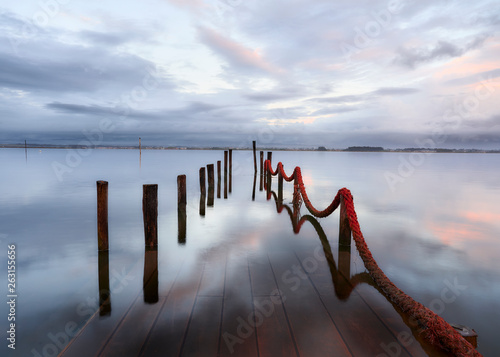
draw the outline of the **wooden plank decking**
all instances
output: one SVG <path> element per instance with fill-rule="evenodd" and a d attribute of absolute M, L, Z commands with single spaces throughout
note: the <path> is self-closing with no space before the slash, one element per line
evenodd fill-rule
<path fill-rule="evenodd" d="M 336 296 L 328 263 L 324 260 L 316 260 L 317 267 L 308 273 L 304 263 L 308 255 L 304 251 L 291 249 L 258 255 L 248 254 L 230 254 L 223 250 L 217 251 L 213 257 L 202 259 L 193 266 L 185 264 L 170 272 L 178 277 L 167 286 L 162 286 L 156 303 L 144 303 L 143 291 L 132 291 L 132 285 L 126 287 L 121 299 L 112 299 L 112 315 L 104 320 L 95 315 L 60 355 L 65 357 L 82 356 L 311 356 L 389 356 L 383 346 L 393 346 L 400 356 L 426 356 L 416 341 L 407 348 L 398 343 L 397 337 L 402 331 L 411 332 L 388 302 L 371 287 L 363 284 L 358 285 L 346 300 L 341 300 Z M 141 264 L 135 264 L 136 275 L 141 276 L 143 271 Z"/>

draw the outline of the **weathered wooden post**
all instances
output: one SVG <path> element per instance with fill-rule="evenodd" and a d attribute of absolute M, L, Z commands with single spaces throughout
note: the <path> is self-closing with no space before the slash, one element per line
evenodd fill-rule
<path fill-rule="evenodd" d="M 98 271 L 99 299 L 99 316 L 106 316 L 111 314 L 111 298 L 109 278 L 109 250 L 98 251 Z"/>
<path fill-rule="evenodd" d="M 108 181 L 96 181 L 97 189 L 97 222 L 98 244 L 98 251 L 105 251 L 109 249 L 108 246 Z"/>
<path fill-rule="evenodd" d="M 351 254 L 351 231 L 347 214 L 345 202 L 343 197 L 341 194 L 340 199 L 340 210 L 339 233 L 338 264 L 339 272 L 343 275 L 346 281 L 350 281 Z"/>
<path fill-rule="evenodd" d="M 145 242 L 146 247 L 153 247 L 157 246 L 158 234 L 157 228 L 158 206 L 158 184 L 147 184 L 143 186 L 143 218 L 144 222 Z"/>
<path fill-rule="evenodd" d="M 143 298 L 145 303 L 152 304 L 157 303 L 159 299 L 158 296 L 158 252 L 157 247 L 145 247 L 144 265 L 143 286 Z"/>
<path fill-rule="evenodd" d="M 281 171 L 279 171 L 278 174 L 278 207 L 281 207 L 283 202 L 283 185 L 284 179 L 281 173 Z"/>
<path fill-rule="evenodd" d="M 257 173 L 257 166 L 256 149 L 256 141 L 252 141 L 253 149 L 254 165 L 254 172 Z"/>
<path fill-rule="evenodd" d="M 264 152 L 262 151 L 260 151 L 260 175 L 263 175 L 264 173 L 264 167 L 263 169 L 264 162 L 263 158 L 264 156 Z"/>
<path fill-rule="evenodd" d="M 267 159 L 269 162 L 269 167 L 272 167 L 272 152 L 270 151 L 268 152 L 267 153 Z"/>
<path fill-rule="evenodd" d="M 186 175 L 180 175 L 177 177 L 178 195 L 178 244 L 182 245 L 186 243 L 186 225 L 187 221 L 186 212 L 187 199 L 186 190 Z"/>
<path fill-rule="evenodd" d="M 199 169 L 200 192 L 200 202 L 199 213 L 202 217 L 203 216 L 205 215 L 205 211 L 206 191 L 206 186 L 205 181 L 206 183 L 205 174 L 205 167 L 203 167 Z"/>
<path fill-rule="evenodd" d="M 210 207 L 214 206 L 214 166 L 213 164 L 209 164 L 207 165 L 208 179 L 208 191 L 207 206 Z"/>
<path fill-rule="evenodd" d="M 228 180 L 228 151 L 224 151 L 224 199 L 227 199 L 228 193 L 228 186 L 227 188 Z"/>
<path fill-rule="evenodd" d="M 217 161 L 217 198 L 221 198 L 221 160 Z"/>
<path fill-rule="evenodd" d="M 229 190 L 228 190 L 230 194 L 232 191 L 232 149 L 229 149 Z"/>
<path fill-rule="evenodd" d="M 344 245 L 350 245 L 351 243 L 351 231 L 349 223 L 349 219 L 347 215 L 346 207 L 343 196 L 341 196 L 340 199 L 340 211 L 339 234 L 339 244 Z"/>
<path fill-rule="evenodd" d="M 205 171 L 205 167 L 203 167 L 199 169 L 199 177 L 200 187 L 200 191 L 202 195 L 206 195 L 206 180 Z"/>

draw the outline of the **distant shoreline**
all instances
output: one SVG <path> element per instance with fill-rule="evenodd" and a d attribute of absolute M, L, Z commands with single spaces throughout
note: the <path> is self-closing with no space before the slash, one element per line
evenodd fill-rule
<path fill-rule="evenodd" d="M 346 149 L 328 149 L 324 147 L 314 148 L 280 148 L 270 147 L 258 148 L 258 151 L 296 151 L 319 152 L 356 152 L 389 153 L 393 152 L 398 153 L 500 153 L 500 150 L 466 149 L 455 149 L 437 148 L 433 149 L 421 148 L 387 149 L 379 147 L 366 147 L 350 147 Z M 27 144 L 26 149 L 64 149 L 68 150 L 105 149 L 139 150 L 139 146 L 106 146 L 100 145 L 94 146 L 72 145 L 57 145 L 35 144 Z M 230 149 L 235 150 L 252 151 L 250 147 L 241 148 L 229 147 L 185 147 L 179 146 L 173 147 L 151 146 L 142 146 L 141 150 L 226 150 Z M 25 144 L 0 144 L 0 148 L 25 148 Z"/>

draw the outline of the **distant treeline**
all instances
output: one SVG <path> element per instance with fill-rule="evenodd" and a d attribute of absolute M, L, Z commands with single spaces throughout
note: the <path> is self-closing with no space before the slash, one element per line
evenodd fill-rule
<path fill-rule="evenodd" d="M 384 151 L 384 148 L 382 147 L 363 146 L 362 146 L 351 146 L 344 150 L 345 151 L 365 152 L 377 152 Z"/>

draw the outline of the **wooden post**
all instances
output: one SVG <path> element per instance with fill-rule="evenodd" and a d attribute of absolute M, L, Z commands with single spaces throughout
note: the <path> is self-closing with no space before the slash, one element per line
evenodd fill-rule
<path fill-rule="evenodd" d="M 282 172 L 278 172 L 278 203 L 279 207 L 281 207 L 283 202 L 283 187 L 284 179 L 281 173 Z"/>
<path fill-rule="evenodd" d="M 143 186 L 143 217 L 144 223 L 145 241 L 145 245 L 150 248 L 157 246 L 157 241 L 158 235 L 157 228 L 158 206 L 158 184 L 148 184 Z"/>
<path fill-rule="evenodd" d="M 208 180 L 208 184 L 209 188 L 212 187 L 214 187 L 214 164 L 208 164 L 207 167 Z"/>
<path fill-rule="evenodd" d="M 207 206 L 209 207 L 213 207 L 214 205 L 214 166 L 213 164 L 209 164 L 207 165 L 208 179 L 208 189 Z"/>
<path fill-rule="evenodd" d="M 186 209 L 187 200 L 186 189 L 186 175 L 178 175 L 177 177 L 178 197 L 178 209 Z"/>
<path fill-rule="evenodd" d="M 264 152 L 262 151 L 260 151 L 260 175 L 263 175 L 264 174 L 263 170 L 264 172 L 263 166 L 264 162 L 263 158 L 264 156 Z"/>
<path fill-rule="evenodd" d="M 143 286 L 143 298 L 145 303 L 152 304 L 159 302 L 158 293 L 158 252 L 157 247 L 145 247 L 144 265 Z"/>
<path fill-rule="evenodd" d="M 224 199 L 227 199 L 228 193 L 227 189 L 228 177 L 228 151 L 224 151 Z"/>
<path fill-rule="evenodd" d="M 111 314 L 111 298 L 109 278 L 109 250 L 103 251 L 98 251 L 98 269 L 99 301 L 99 316 L 107 316 Z"/>
<path fill-rule="evenodd" d="M 96 181 L 97 189 L 97 222 L 98 244 L 98 251 L 105 251 L 109 249 L 108 246 L 108 181 Z"/>
<path fill-rule="evenodd" d="M 232 191 L 232 149 L 229 149 L 229 193 L 233 192 Z"/>
<path fill-rule="evenodd" d="M 205 171 L 205 167 L 203 167 L 199 169 L 199 177 L 200 187 L 200 191 L 202 195 L 206 195 L 206 180 Z"/>
<path fill-rule="evenodd" d="M 203 167 L 199 169 L 200 192 L 200 201 L 199 214 L 202 216 L 206 215 L 205 214 L 205 206 L 206 196 L 205 171 L 205 167 Z"/>
<path fill-rule="evenodd" d="M 221 160 L 217 161 L 217 198 L 221 198 Z"/>
<path fill-rule="evenodd" d="M 177 177 L 178 195 L 178 244 L 182 245 L 186 243 L 186 220 L 187 222 L 186 213 L 187 198 L 186 193 L 186 175 L 180 175 Z"/>
<path fill-rule="evenodd" d="M 254 172 L 257 173 L 257 166 L 256 149 L 256 141 L 252 141 L 253 149 L 254 165 Z"/>
<path fill-rule="evenodd" d="M 340 200 L 340 211 L 339 234 L 339 244 L 342 245 L 350 245 L 351 243 L 351 231 L 347 214 L 346 208 L 343 197 L 341 195 Z"/>
<path fill-rule="evenodd" d="M 269 166 L 272 167 L 272 152 L 270 151 L 268 152 L 267 153 L 267 159 L 269 162 Z"/>

